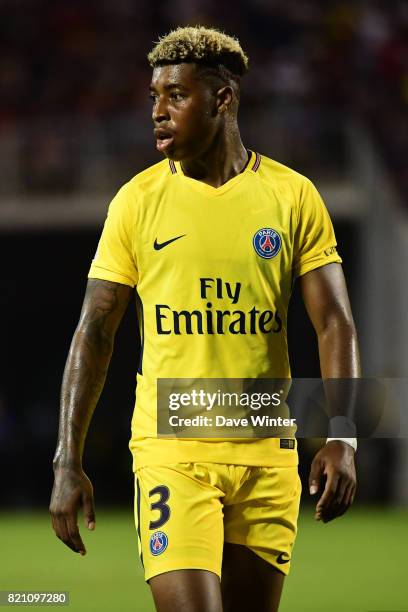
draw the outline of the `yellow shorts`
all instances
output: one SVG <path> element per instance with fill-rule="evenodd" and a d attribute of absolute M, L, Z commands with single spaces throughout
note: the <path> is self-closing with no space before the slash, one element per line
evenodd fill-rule
<path fill-rule="evenodd" d="M 135 518 L 141 560 L 144 567 L 146 581 L 158 574 L 179 569 L 202 569 L 214 572 L 221 578 L 222 555 L 224 542 L 244 545 L 285 574 L 289 572 L 291 553 L 296 535 L 301 488 L 297 467 L 258 467 L 209 463 L 179 463 L 160 466 L 149 466 L 138 469 L 135 473 Z"/>

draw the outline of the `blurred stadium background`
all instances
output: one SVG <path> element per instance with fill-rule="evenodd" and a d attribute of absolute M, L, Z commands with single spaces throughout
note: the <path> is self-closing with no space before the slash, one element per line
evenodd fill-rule
<path fill-rule="evenodd" d="M 216 26 L 238 37 L 249 56 L 251 70 L 244 80 L 240 121 L 245 144 L 306 174 L 317 184 L 332 215 L 348 281 L 361 346 L 365 377 L 407 377 L 408 335 L 406 266 L 408 251 L 407 195 L 408 9 L 407 1 L 237 0 L 223 3 L 212 0 L 137 1 L 133 0 L 2 0 L 0 4 L 0 224 L 2 344 L 0 368 L 0 589 L 71 590 L 71 610 L 152 610 L 148 588 L 143 583 L 133 524 L 133 480 L 128 443 L 138 349 L 138 335 L 134 308 L 129 309 L 118 335 L 108 381 L 93 420 L 86 449 L 85 468 L 95 487 L 98 530 L 85 536 L 90 553 L 83 559 L 64 549 L 49 527 L 48 510 L 57 427 L 59 387 L 69 344 L 79 316 L 87 274 L 109 201 L 121 185 L 142 168 L 160 159 L 154 150 L 147 89 L 151 73 L 145 57 L 157 37 L 177 25 L 200 24 Z M 408 445 L 406 439 L 360 439 L 358 455 L 359 489 L 353 512 L 329 526 L 316 525 L 305 493 L 294 566 L 282 603 L 282 611 L 408 610 L 408 589 L 403 573 L 408 532 Z M 296 290 L 289 323 L 293 376 L 319 376 L 314 335 Z M 319 442 L 301 442 L 301 475 L 306 486 L 309 462 Z"/>

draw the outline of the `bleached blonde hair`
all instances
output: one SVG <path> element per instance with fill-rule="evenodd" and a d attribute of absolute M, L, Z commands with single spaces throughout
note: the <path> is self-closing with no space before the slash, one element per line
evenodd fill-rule
<path fill-rule="evenodd" d="M 152 68 L 168 64 L 187 63 L 195 63 L 204 67 L 217 69 L 222 77 L 224 70 L 228 71 L 229 75 L 237 81 L 248 69 L 248 59 L 237 39 L 214 28 L 207 28 L 203 26 L 180 27 L 161 37 L 152 50 L 148 55 L 148 60 Z"/>

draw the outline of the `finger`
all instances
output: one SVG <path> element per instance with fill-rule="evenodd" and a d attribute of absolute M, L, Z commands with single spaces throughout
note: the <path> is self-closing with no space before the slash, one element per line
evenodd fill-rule
<path fill-rule="evenodd" d="M 337 513 L 337 517 L 341 516 L 350 508 L 351 502 L 352 494 L 354 487 L 355 486 L 353 482 L 349 482 L 345 492 L 343 501 L 341 507 Z"/>
<path fill-rule="evenodd" d="M 331 470 L 327 475 L 327 477 L 324 491 L 318 502 L 316 506 L 316 518 L 320 519 L 327 513 L 329 508 L 336 493 L 339 477 L 337 473 Z"/>
<path fill-rule="evenodd" d="M 353 485 L 351 493 L 349 505 L 351 506 L 353 504 L 356 492 L 357 487 L 356 483 L 353 483 Z"/>
<path fill-rule="evenodd" d="M 309 478 L 309 491 L 312 496 L 317 493 L 319 489 L 321 479 L 323 471 L 323 467 L 319 461 L 312 461 L 311 468 Z"/>
<path fill-rule="evenodd" d="M 347 499 L 349 487 L 351 483 L 350 479 L 344 476 L 340 476 L 337 488 L 336 493 L 328 509 L 328 515 L 330 516 L 330 520 L 344 514 L 347 508 Z"/>
<path fill-rule="evenodd" d="M 323 492 L 318 501 L 316 505 L 316 510 L 322 512 L 328 509 L 329 506 L 332 502 L 335 497 L 339 480 L 339 476 L 334 471 L 330 471 L 326 476 L 326 480 Z"/>
<path fill-rule="evenodd" d="M 59 515 L 51 515 L 52 526 L 56 536 L 62 541 L 65 534 L 64 533 L 64 528 L 60 526 L 60 520 L 58 516 Z"/>
<path fill-rule="evenodd" d="M 346 487 L 344 493 L 343 498 L 333 506 L 333 511 L 331 515 L 328 520 L 342 516 L 351 506 L 353 501 L 356 488 L 356 484 L 355 480 L 347 478 L 346 483 Z"/>
<path fill-rule="evenodd" d="M 345 503 L 346 499 L 346 494 L 351 483 L 349 477 L 341 476 L 339 480 L 338 487 L 337 486 L 336 496 L 333 502 L 333 504 L 339 507 Z"/>
<path fill-rule="evenodd" d="M 52 515 L 52 522 L 55 533 L 57 537 L 61 540 L 65 539 L 67 535 L 67 533 L 65 527 L 65 522 L 64 522 L 62 514 L 57 513 L 57 514 Z"/>
<path fill-rule="evenodd" d="M 52 526 L 55 534 L 58 539 L 62 540 L 59 533 L 58 526 L 57 518 L 52 515 L 51 516 Z"/>
<path fill-rule="evenodd" d="M 50 517 L 52 525 L 52 527 L 55 533 L 56 533 L 56 528 L 53 514 L 50 511 Z"/>
<path fill-rule="evenodd" d="M 353 498 L 356 487 L 356 485 L 355 481 L 350 481 L 346 490 L 345 495 L 344 502 L 347 507 L 351 507 Z"/>
<path fill-rule="evenodd" d="M 62 515 L 56 517 L 56 531 L 57 537 L 61 540 L 70 548 L 75 552 L 77 552 L 72 542 L 71 542 L 65 517 Z"/>
<path fill-rule="evenodd" d="M 335 515 L 336 517 L 340 516 L 346 512 L 349 507 L 348 500 L 349 496 L 350 482 L 346 482 L 344 486 L 342 482 L 341 490 L 343 490 L 339 494 L 336 502 Z"/>
<path fill-rule="evenodd" d="M 69 537 L 71 542 L 75 548 L 76 552 L 78 552 L 82 555 L 86 555 L 86 550 L 80 535 L 77 523 L 77 515 L 72 514 L 66 517 L 66 521 Z"/>
<path fill-rule="evenodd" d="M 348 478 L 344 477 L 340 477 L 337 488 L 336 493 L 328 507 L 324 518 L 324 522 L 327 522 L 337 517 L 342 515 L 348 509 L 347 502 L 347 498 L 350 482 Z"/>
<path fill-rule="evenodd" d="M 85 524 L 88 529 L 92 530 L 95 528 L 96 524 L 95 512 L 94 501 L 92 493 L 90 494 L 84 493 L 82 498 L 84 517 Z"/>

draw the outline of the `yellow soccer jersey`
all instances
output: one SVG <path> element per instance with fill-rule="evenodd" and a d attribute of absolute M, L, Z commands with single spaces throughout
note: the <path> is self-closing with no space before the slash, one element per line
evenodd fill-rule
<path fill-rule="evenodd" d="M 134 459 L 134 469 L 147 465 L 180 462 L 208 461 L 246 465 L 287 466 L 298 463 L 296 450 L 281 448 L 277 438 L 218 441 L 157 438 L 157 378 L 290 378 L 287 338 L 287 311 L 294 278 L 331 262 L 340 262 L 333 229 L 328 213 L 316 189 L 309 180 L 296 172 L 264 156 L 252 152 L 244 171 L 217 189 L 184 175 L 181 164 L 165 159 L 137 175 L 121 188 L 111 204 L 89 277 L 137 286 L 137 306 L 142 339 L 142 357 L 137 376 L 137 390 L 130 445 Z"/>

